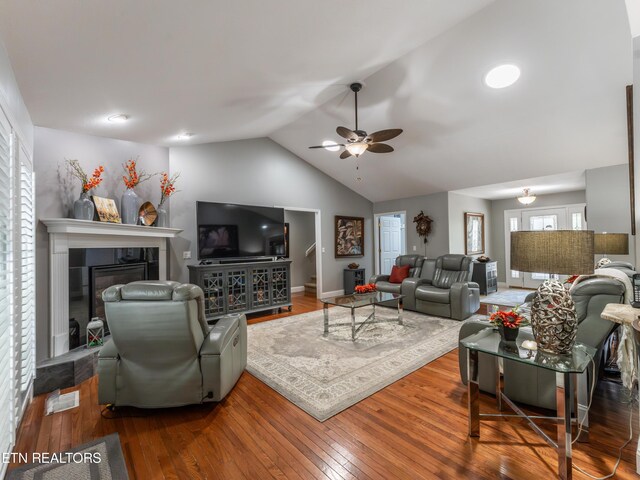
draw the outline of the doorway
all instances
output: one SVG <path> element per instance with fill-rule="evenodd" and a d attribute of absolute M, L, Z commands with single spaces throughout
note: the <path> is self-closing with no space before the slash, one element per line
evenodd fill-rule
<path fill-rule="evenodd" d="M 375 236 L 375 250 L 377 253 L 375 263 L 375 268 L 376 274 L 389 275 L 397 257 L 406 253 L 406 212 L 404 211 L 377 214 L 374 214 Z"/>
<path fill-rule="evenodd" d="M 553 277 L 563 281 L 567 276 L 552 275 L 545 273 L 539 273 L 519 272 L 510 268 L 510 232 L 517 231 L 566 230 L 585 230 L 587 226 L 584 214 L 585 203 L 572 205 L 544 208 L 536 208 L 505 210 L 505 242 L 506 276 L 508 286 L 536 289 L 546 280 Z"/>
<path fill-rule="evenodd" d="M 307 295 L 320 298 L 322 294 L 322 269 L 321 218 L 321 213 L 319 209 L 312 209 L 292 207 L 282 207 L 285 211 L 286 233 L 288 240 L 289 260 L 291 260 L 291 293 L 303 292 Z"/>

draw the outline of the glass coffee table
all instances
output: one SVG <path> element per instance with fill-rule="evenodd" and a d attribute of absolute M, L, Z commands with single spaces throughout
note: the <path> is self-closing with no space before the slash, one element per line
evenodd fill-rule
<path fill-rule="evenodd" d="M 380 319 L 376 320 L 376 305 L 392 306 L 397 308 L 397 321 L 399 325 L 402 325 L 402 313 L 403 313 L 402 300 L 405 295 L 382 292 L 373 292 L 375 293 L 345 295 L 321 299 L 323 303 L 324 323 L 324 335 L 327 336 L 329 332 L 329 306 L 335 306 L 350 309 L 351 319 L 351 323 L 334 323 L 333 326 L 339 326 L 350 325 L 352 332 L 352 340 L 355 341 L 357 333 L 367 324 L 374 323 L 377 321 L 384 322 L 390 321 L 389 319 Z M 356 309 L 368 306 L 373 306 L 373 312 L 364 319 L 356 321 Z"/>

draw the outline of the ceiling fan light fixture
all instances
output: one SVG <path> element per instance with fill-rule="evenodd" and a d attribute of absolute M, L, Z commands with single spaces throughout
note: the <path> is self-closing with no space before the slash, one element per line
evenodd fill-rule
<path fill-rule="evenodd" d="M 523 196 L 517 197 L 517 199 L 521 204 L 525 205 L 529 205 L 533 203 L 536 199 L 537 197 L 534 195 L 530 194 L 529 188 L 525 188 L 523 191 Z"/>
<path fill-rule="evenodd" d="M 356 142 L 346 145 L 346 150 L 352 155 L 356 157 L 357 157 L 366 151 L 368 147 L 368 144 L 364 142 Z"/>

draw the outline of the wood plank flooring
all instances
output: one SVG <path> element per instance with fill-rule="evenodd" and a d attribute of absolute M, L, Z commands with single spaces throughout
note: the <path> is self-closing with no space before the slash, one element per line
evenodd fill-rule
<path fill-rule="evenodd" d="M 529 479 L 555 478 L 556 454 L 523 422 L 517 419 L 482 423 L 480 439 L 467 438 L 466 391 L 459 378 L 456 349 L 323 423 L 318 422 L 260 381 L 245 372 L 231 394 L 221 403 L 151 411 L 128 408 L 118 409 L 114 419 L 103 418 L 97 400 L 97 376 L 79 385 L 81 403 L 79 408 L 49 416 L 43 416 L 45 395 L 37 397 L 29 407 L 22 422 L 15 451 L 23 453 L 61 451 L 113 432 L 119 433 L 131 479 L 330 479 L 341 480 L 364 479 Z M 574 463 L 599 476 L 609 473 L 615 461 L 617 450 L 628 435 L 628 407 L 621 403 L 624 399 L 620 386 L 612 381 L 602 381 L 594 398 L 591 415 L 590 442 L 574 445 Z M 252 318 L 252 323 L 319 309 L 322 303 L 311 297 L 295 294 L 293 312 Z M 636 478 L 634 464 L 637 433 L 626 448 L 616 478 L 625 479 Z M 481 395 L 481 410 L 496 413 L 492 396 Z M 574 470 L 574 479 L 588 478 Z M 547 425 L 545 430 L 553 435 L 553 425 Z M 636 413 L 633 425 L 639 425 Z"/>

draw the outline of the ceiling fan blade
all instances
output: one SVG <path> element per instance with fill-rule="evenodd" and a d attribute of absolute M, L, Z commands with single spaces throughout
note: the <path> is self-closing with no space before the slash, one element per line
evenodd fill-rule
<path fill-rule="evenodd" d="M 394 138 L 401 134 L 404 131 L 401 129 L 388 129 L 384 130 L 378 131 L 369 135 L 365 139 L 365 141 L 372 142 L 377 142 L 386 141 Z"/>
<path fill-rule="evenodd" d="M 394 151 L 393 147 L 389 145 L 382 143 L 373 143 L 368 145 L 367 151 L 375 153 L 389 153 Z"/>
<path fill-rule="evenodd" d="M 351 154 L 348 150 L 344 150 L 340 156 L 341 159 L 345 159 L 351 156 Z"/>
<path fill-rule="evenodd" d="M 337 127 L 336 132 L 342 137 L 348 140 L 357 141 L 359 137 L 358 136 L 355 132 L 345 127 L 341 126 Z"/>
<path fill-rule="evenodd" d="M 342 144 L 340 144 L 334 143 L 336 144 L 321 145 L 315 146 L 311 146 L 307 148 L 313 149 L 317 149 L 321 148 L 326 149 L 336 147 L 343 147 L 346 145 Z"/>

